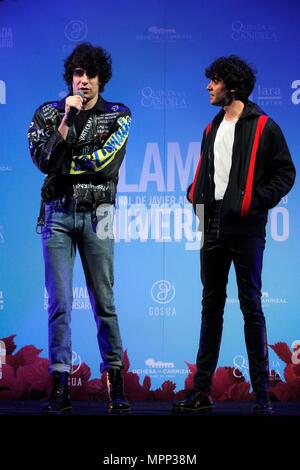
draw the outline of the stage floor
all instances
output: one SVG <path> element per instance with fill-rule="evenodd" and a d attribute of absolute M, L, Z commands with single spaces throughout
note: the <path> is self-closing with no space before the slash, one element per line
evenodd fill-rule
<path fill-rule="evenodd" d="M 150 416 L 175 415 L 171 411 L 172 402 L 131 402 L 131 415 Z M 0 415 L 40 415 L 39 402 L 27 401 L 0 401 Z M 252 402 L 215 402 L 215 408 L 211 415 L 216 416 L 251 416 Z M 73 415 L 85 415 L 90 416 L 107 415 L 106 407 L 106 403 L 102 402 L 78 402 L 73 402 Z M 274 409 L 274 415 L 283 416 L 300 416 L 300 402 L 276 402 L 272 404 Z M 199 413 L 190 413 L 187 415 L 199 415 Z"/>

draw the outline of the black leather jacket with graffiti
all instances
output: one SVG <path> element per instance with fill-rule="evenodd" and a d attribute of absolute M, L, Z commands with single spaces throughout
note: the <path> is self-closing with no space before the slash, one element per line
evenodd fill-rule
<path fill-rule="evenodd" d="M 118 172 L 124 157 L 131 119 L 131 112 L 124 104 L 107 102 L 100 96 L 80 134 L 77 135 L 75 126 L 70 127 L 65 141 L 58 130 L 65 111 L 65 100 L 45 103 L 37 109 L 30 125 L 28 135 L 31 157 L 38 169 L 47 175 L 42 190 L 42 196 L 45 201 L 55 200 L 68 195 L 73 195 L 75 185 L 92 185 L 97 187 L 101 193 L 101 202 L 114 203 L 118 178 Z"/>

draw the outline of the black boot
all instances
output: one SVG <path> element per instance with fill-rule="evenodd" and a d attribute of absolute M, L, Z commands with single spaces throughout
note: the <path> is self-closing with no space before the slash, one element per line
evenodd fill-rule
<path fill-rule="evenodd" d="M 187 394 L 185 400 L 177 402 L 173 405 L 172 411 L 173 413 L 188 412 L 207 412 L 212 411 L 213 407 L 214 407 L 213 402 L 209 394 L 205 393 L 201 391 L 194 390 L 190 390 Z"/>
<path fill-rule="evenodd" d="M 269 415 L 273 414 L 273 409 L 270 402 L 269 393 L 268 389 L 262 389 L 264 390 L 259 390 L 255 393 L 254 404 L 253 409 L 252 410 L 253 414 L 260 415 Z"/>
<path fill-rule="evenodd" d="M 120 368 L 116 369 L 112 369 L 108 370 L 107 375 L 107 383 L 108 395 L 109 401 L 108 412 L 130 412 L 130 406 L 125 395 L 124 390 L 124 386 L 123 381 L 122 372 Z"/>
<path fill-rule="evenodd" d="M 42 412 L 44 413 L 63 414 L 72 412 L 72 408 L 71 403 L 69 392 L 69 380 L 70 374 L 67 372 L 63 372 L 53 371 L 51 374 L 53 381 L 53 388 L 51 393 L 47 401 L 42 404 Z"/>

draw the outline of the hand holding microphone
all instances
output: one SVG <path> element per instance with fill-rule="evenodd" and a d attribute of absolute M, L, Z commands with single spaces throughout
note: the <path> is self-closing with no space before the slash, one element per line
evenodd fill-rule
<path fill-rule="evenodd" d="M 73 124 L 76 116 L 82 109 L 84 102 L 84 94 L 80 91 L 76 91 L 75 95 L 69 96 L 66 98 L 65 105 L 65 115 L 64 119 L 65 123 L 70 128 Z"/>

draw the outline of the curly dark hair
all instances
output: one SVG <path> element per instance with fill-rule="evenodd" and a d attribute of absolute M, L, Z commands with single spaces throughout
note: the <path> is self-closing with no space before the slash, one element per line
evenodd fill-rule
<path fill-rule="evenodd" d="M 73 51 L 64 63 L 64 78 L 71 92 L 72 90 L 73 73 L 75 68 L 83 68 L 87 73 L 89 77 L 94 77 L 99 76 L 100 82 L 99 92 L 103 91 L 106 84 L 110 79 L 112 75 L 112 63 L 110 54 L 104 49 L 100 47 L 95 47 L 88 43 L 80 43 Z"/>
<path fill-rule="evenodd" d="M 227 57 L 223 56 L 216 59 L 210 66 L 205 69 L 205 73 L 206 77 L 212 80 L 216 79 L 223 80 L 227 89 L 238 89 L 234 94 L 235 99 L 238 99 L 244 102 L 246 102 L 254 87 L 256 79 L 255 76 L 256 70 L 237 55 L 231 55 Z"/>

